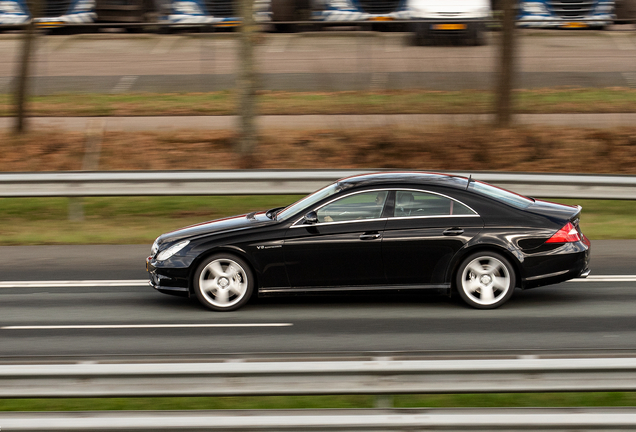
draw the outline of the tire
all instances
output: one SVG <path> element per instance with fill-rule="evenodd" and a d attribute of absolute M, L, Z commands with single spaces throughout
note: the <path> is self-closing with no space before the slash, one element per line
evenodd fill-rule
<path fill-rule="evenodd" d="M 468 35 L 466 40 L 466 44 L 472 46 L 481 46 L 486 45 L 485 32 L 486 31 L 485 26 L 481 23 L 476 23 L 474 24 L 469 24 L 468 31 Z"/>
<path fill-rule="evenodd" d="M 464 302 L 475 309 L 493 309 L 499 307 L 511 298 L 514 292 L 516 278 L 514 269 L 508 260 L 500 254 L 488 251 L 474 253 L 463 260 L 456 273 L 456 288 Z"/>
<path fill-rule="evenodd" d="M 413 27 L 413 46 L 423 46 L 430 45 L 430 36 L 425 23 L 414 23 L 412 29 Z"/>
<path fill-rule="evenodd" d="M 203 261 L 198 267 L 193 280 L 195 293 L 199 301 L 209 309 L 217 311 L 231 311 L 239 308 L 249 301 L 254 288 L 254 279 L 250 268 L 245 261 L 231 254 L 221 253 L 212 256 Z"/>

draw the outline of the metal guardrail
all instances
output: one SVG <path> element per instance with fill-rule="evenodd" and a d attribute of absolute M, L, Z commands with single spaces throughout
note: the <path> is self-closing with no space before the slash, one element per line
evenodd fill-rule
<path fill-rule="evenodd" d="M 174 363 L 19 365 L 0 365 L 0 398 L 104 397 L 222 396 L 311 395 L 358 394 L 385 395 L 390 394 L 445 393 L 557 392 L 590 391 L 636 391 L 636 358 L 603 358 L 595 359 L 402 360 L 350 361 Z"/>
<path fill-rule="evenodd" d="M 196 411 L 91 412 L 41 413 L 0 413 L 0 423 L 3 431 L 25 431 L 34 432 L 63 431 L 68 432 L 93 430 L 102 432 L 113 431 L 198 431 L 256 431 L 260 432 L 307 431 L 410 431 L 525 431 L 549 430 L 553 432 L 590 431 L 626 431 L 636 429 L 636 409 L 571 408 L 567 409 L 416 409 L 372 410 L 338 410 Z"/>
<path fill-rule="evenodd" d="M 374 170 L 243 170 L 239 171 L 160 171 L 99 172 L 5 173 L 0 174 L 0 197 L 65 197 L 110 196 L 168 196 L 191 195 L 221 195 L 308 194 L 340 178 L 378 171 Z M 636 176 L 591 175 L 479 172 L 453 172 L 452 174 L 468 176 L 530 196 L 549 198 L 608 199 L 636 199 Z"/>
<path fill-rule="evenodd" d="M 368 394 L 493 392 L 580 391 L 636 391 L 636 358 L 519 359 L 419 360 L 392 360 L 379 358 L 371 361 L 315 361 L 265 362 L 235 361 L 207 363 L 80 364 L 0 365 L 0 398 L 38 397 L 92 397 L 272 395 Z M 425 429 L 431 431 L 538 430 L 565 431 L 636 430 L 636 408 L 505 409 L 417 409 L 280 410 L 81 412 L 6 412 L 0 413 L 0 428 L 13 431 L 180 431 L 222 430 L 227 431 L 408 431 Z"/>

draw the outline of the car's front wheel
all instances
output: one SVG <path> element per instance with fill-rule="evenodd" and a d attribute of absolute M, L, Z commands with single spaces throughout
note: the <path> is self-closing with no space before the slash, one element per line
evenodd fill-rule
<path fill-rule="evenodd" d="M 217 311 L 229 311 L 238 309 L 248 301 L 253 291 L 254 281 L 249 266 L 241 259 L 235 256 L 227 254 L 218 254 L 208 258 L 200 264 L 194 277 L 194 291 L 199 301 L 208 308 Z"/>
<path fill-rule="evenodd" d="M 459 266 L 456 276 L 456 287 L 463 300 L 472 307 L 480 309 L 490 309 L 497 308 L 510 299 L 514 291 L 515 285 L 515 272 L 509 261 L 501 255 L 493 252 L 480 252 L 469 256 Z"/>

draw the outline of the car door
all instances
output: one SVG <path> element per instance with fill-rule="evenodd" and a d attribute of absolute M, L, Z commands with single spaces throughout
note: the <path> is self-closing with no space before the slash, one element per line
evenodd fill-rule
<path fill-rule="evenodd" d="M 383 261 L 388 285 L 421 285 L 428 284 L 440 287 L 447 285 L 446 276 L 447 270 L 452 258 L 459 249 L 482 230 L 483 222 L 480 216 L 468 206 L 450 197 L 437 193 L 418 190 L 405 189 L 395 191 L 395 205 L 388 219 L 383 236 L 382 249 Z"/>
<path fill-rule="evenodd" d="M 381 243 L 386 219 L 383 214 L 388 194 L 386 189 L 351 193 L 331 201 L 315 209 L 318 222 L 310 224 L 303 220 L 299 220 L 288 229 L 283 247 L 286 267 L 292 287 L 345 287 L 384 284 L 386 282 L 382 265 L 382 254 Z"/>

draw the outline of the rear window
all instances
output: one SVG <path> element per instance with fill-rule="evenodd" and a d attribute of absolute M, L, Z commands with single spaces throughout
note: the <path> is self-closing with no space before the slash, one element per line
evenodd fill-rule
<path fill-rule="evenodd" d="M 470 189 L 477 193 L 497 200 L 518 208 L 524 209 L 533 204 L 534 200 L 507 190 L 485 183 L 478 181 L 474 181 L 469 184 L 469 189 Z"/>

